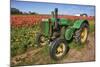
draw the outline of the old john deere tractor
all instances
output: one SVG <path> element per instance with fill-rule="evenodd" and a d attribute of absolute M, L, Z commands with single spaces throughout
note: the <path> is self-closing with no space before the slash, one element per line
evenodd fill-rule
<path fill-rule="evenodd" d="M 58 10 L 59 9 L 55 8 L 54 13 L 52 10 L 52 18 L 46 19 L 42 19 L 42 21 L 40 25 L 41 29 L 41 31 L 37 34 L 36 41 L 37 45 L 39 46 L 43 46 L 43 43 L 47 42 L 47 40 L 50 46 L 50 57 L 55 60 L 57 60 L 61 59 L 64 55 L 68 53 L 69 47 L 68 43 L 69 44 L 74 38 L 74 40 L 76 43 L 81 45 L 82 44 L 86 42 L 88 35 L 89 28 L 89 24 L 87 20 L 83 19 L 82 21 L 82 19 L 78 19 L 74 21 L 73 22 L 67 19 L 62 18 L 58 18 Z"/>

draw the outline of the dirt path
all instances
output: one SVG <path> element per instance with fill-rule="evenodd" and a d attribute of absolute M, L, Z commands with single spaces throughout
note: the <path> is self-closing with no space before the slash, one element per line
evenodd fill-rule
<path fill-rule="evenodd" d="M 94 33 L 90 34 L 92 35 L 89 34 L 88 40 L 86 45 L 82 48 L 78 50 L 79 49 L 70 49 L 69 53 L 64 57 L 65 58 L 59 61 L 55 61 L 51 59 L 49 55 L 48 48 L 46 47 L 39 48 L 25 53 L 25 54 L 20 55 L 16 56 L 11 59 L 11 64 L 15 65 L 19 65 L 34 64 L 44 64 L 59 63 L 64 63 L 73 62 L 88 61 L 94 61 L 95 59 L 95 50 L 94 46 L 95 48 L 94 41 Z"/>
<path fill-rule="evenodd" d="M 11 63 L 15 65 L 21 63 L 22 61 L 23 60 L 28 58 L 29 60 L 32 59 L 32 55 L 33 56 L 41 50 L 43 48 L 40 48 L 35 50 L 29 51 L 21 55 L 16 56 L 11 59 Z"/>

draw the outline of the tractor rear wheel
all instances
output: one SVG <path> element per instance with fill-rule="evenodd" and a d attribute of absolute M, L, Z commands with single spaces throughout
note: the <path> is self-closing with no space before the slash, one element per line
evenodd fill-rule
<path fill-rule="evenodd" d="M 51 43 L 50 48 L 50 57 L 55 60 L 59 60 L 64 56 L 66 55 L 64 54 L 67 54 L 69 49 L 68 45 L 65 39 L 57 39 Z"/>
<path fill-rule="evenodd" d="M 78 40 L 79 38 L 78 42 L 81 44 L 87 43 L 86 42 L 88 37 L 89 29 L 89 25 L 87 23 L 83 23 L 78 31 L 79 31 L 79 35 Z"/>

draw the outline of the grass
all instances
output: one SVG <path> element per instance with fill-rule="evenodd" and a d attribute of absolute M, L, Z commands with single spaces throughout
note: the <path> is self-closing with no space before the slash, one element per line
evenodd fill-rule
<path fill-rule="evenodd" d="M 84 48 L 84 44 L 80 45 L 82 44 L 77 44 L 77 43 L 73 41 L 73 42 L 70 43 L 69 46 L 70 49 L 75 49 L 79 51 L 82 49 L 80 48 Z"/>
<path fill-rule="evenodd" d="M 28 48 L 33 47 L 34 47 L 35 36 L 35 32 L 33 31 L 37 31 L 39 29 L 38 26 L 33 26 L 27 27 L 29 26 L 25 26 L 21 27 L 12 27 L 11 30 L 11 56 L 15 56 L 19 54 L 21 54 L 27 51 Z"/>
<path fill-rule="evenodd" d="M 92 20 L 90 21 L 89 22 L 90 27 L 89 30 L 90 33 L 95 31 L 95 22 L 96 21 Z"/>

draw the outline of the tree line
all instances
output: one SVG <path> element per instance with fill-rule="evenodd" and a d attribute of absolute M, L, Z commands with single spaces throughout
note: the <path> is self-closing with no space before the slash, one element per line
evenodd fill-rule
<path fill-rule="evenodd" d="M 23 12 L 16 8 L 11 8 L 11 14 L 14 15 L 22 15 L 20 14 L 25 15 L 32 15 L 37 14 L 39 13 L 28 11 L 30 12 Z"/>

